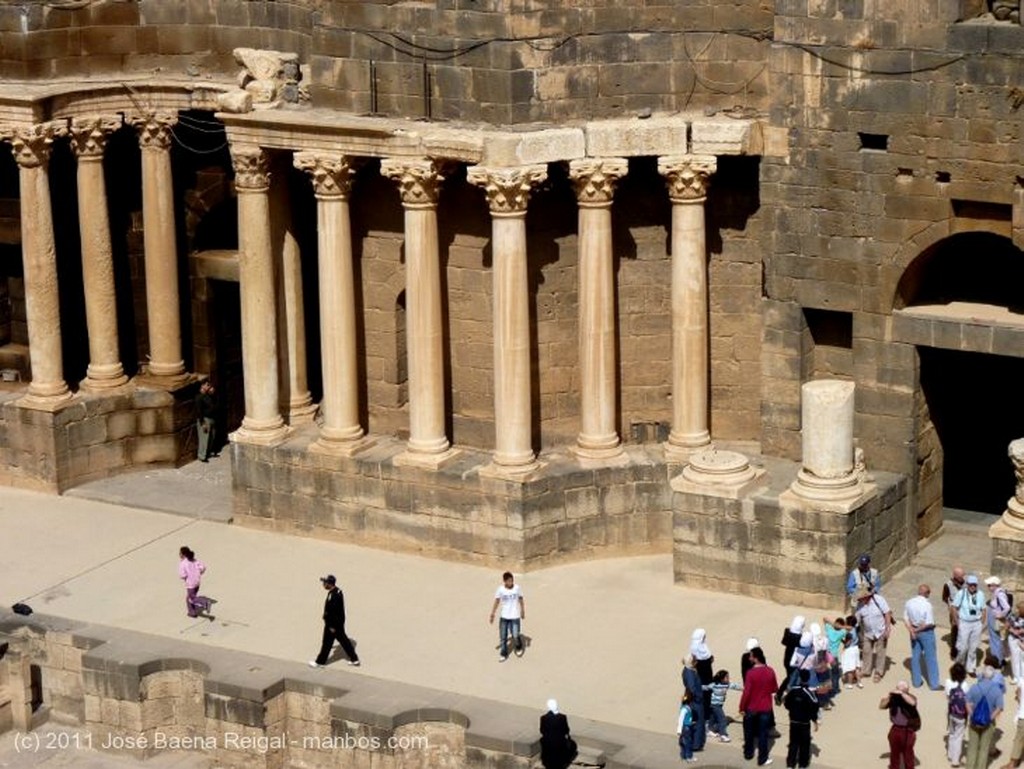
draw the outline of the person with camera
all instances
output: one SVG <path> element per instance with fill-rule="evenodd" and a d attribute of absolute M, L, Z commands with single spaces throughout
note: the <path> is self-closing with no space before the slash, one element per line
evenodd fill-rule
<path fill-rule="evenodd" d="M 979 590 L 979 580 L 975 574 L 970 574 L 966 577 L 964 587 L 958 592 L 952 604 L 958 614 L 957 662 L 964 664 L 969 675 L 974 676 L 977 665 L 977 653 L 986 619 L 986 598 Z"/>
<path fill-rule="evenodd" d="M 914 746 L 916 742 L 916 732 L 921 728 L 921 720 L 917 705 L 917 698 L 909 692 L 909 684 L 905 681 L 900 681 L 895 689 L 881 700 L 879 708 L 888 710 L 891 725 L 888 735 L 890 749 L 889 762 L 889 769 L 915 769 Z"/>
<path fill-rule="evenodd" d="M 887 643 L 891 631 L 892 617 L 891 609 L 883 596 L 866 588 L 861 588 L 855 595 L 858 606 L 856 616 L 860 630 L 862 667 L 861 674 L 864 678 L 871 674 L 875 684 L 880 681 L 885 672 Z"/>

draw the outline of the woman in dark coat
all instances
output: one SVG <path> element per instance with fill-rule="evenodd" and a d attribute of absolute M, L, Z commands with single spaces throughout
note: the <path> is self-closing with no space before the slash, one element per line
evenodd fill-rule
<path fill-rule="evenodd" d="M 547 701 L 548 711 L 540 717 L 541 747 L 541 763 L 545 769 L 567 769 L 577 756 L 577 746 L 570 736 L 570 731 L 567 718 L 564 714 L 559 713 L 557 703 L 553 698 Z"/>

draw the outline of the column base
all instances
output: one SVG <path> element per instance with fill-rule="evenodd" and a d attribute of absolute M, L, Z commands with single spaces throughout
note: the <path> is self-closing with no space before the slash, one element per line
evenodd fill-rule
<path fill-rule="evenodd" d="M 587 459 L 607 459 L 616 457 L 622 454 L 623 448 L 619 436 L 615 433 L 606 436 L 594 437 L 579 435 L 576 444 L 571 450 L 577 457 Z"/>
<path fill-rule="evenodd" d="M 264 424 L 257 422 L 248 418 L 243 418 L 243 422 L 240 428 L 229 435 L 229 441 L 234 442 L 265 446 L 272 446 L 280 443 L 289 435 L 289 430 L 279 416 L 276 420 L 272 420 Z"/>
<path fill-rule="evenodd" d="M 1000 521 L 1008 527 L 1018 531 L 1024 532 L 1024 505 L 1018 502 L 1015 497 L 1011 497 L 1007 504 L 1007 508 L 1002 515 Z"/>
<path fill-rule="evenodd" d="M 817 478 L 802 468 L 789 488 L 778 496 L 781 503 L 803 508 L 834 512 L 850 512 L 862 504 L 873 495 L 876 486 L 862 482 L 860 473 L 852 472 L 846 476 L 836 479 Z"/>
<path fill-rule="evenodd" d="M 747 458 L 739 452 L 727 451 L 709 448 L 693 453 L 689 463 L 672 482 L 672 489 L 694 493 L 706 493 L 710 490 L 716 495 L 737 499 L 756 487 L 763 484 L 764 469 L 751 467 Z"/>
<path fill-rule="evenodd" d="M 335 456 L 352 457 L 373 447 L 378 442 L 376 437 L 363 436 L 353 439 L 341 440 L 325 437 L 322 433 L 321 436 L 309 446 L 310 452 L 328 456 Z"/>
<path fill-rule="evenodd" d="M 79 390 L 90 393 L 106 393 L 123 388 L 127 385 L 129 381 L 128 377 L 123 374 L 119 377 L 111 379 L 106 378 L 98 379 L 87 377 L 79 382 Z"/>
<path fill-rule="evenodd" d="M 196 379 L 195 375 L 188 373 L 183 373 L 171 375 L 161 375 L 155 374 L 148 370 L 146 370 L 137 374 L 134 379 L 135 383 L 140 386 L 163 390 L 170 392 L 179 390 L 193 383 Z"/>
<path fill-rule="evenodd" d="M 17 406 L 24 408 L 38 411 L 55 412 L 70 404 L 74 398 L 74 394 L 64 386 L 64 391 L 52 394 L 32 393 L 30 384 L 30 391 L 15 402 Z"/>
<path fill-rule="evenodd" d="M 287 404 L 282 409 L 283 415 L 289 424 L 296 425 L 308 423 L 312 421 L 319 407 L 318 404 L 312 402 L 310 394 L 306 392 L 303 397 L 298 398 Z"/>
<path fill-rule="evenodd" d="M 461 453 L 458 449 L 450 448 L 438 453 L 427 453 L 407 449 L 394 457 L 392 461 L 395 466 L 403 466 L 416 467 L 434 470 L 438 470 L 445 464 L 455 458 Z"/>
<path fill-rule="evenodd" d="M 695 453 L 708 447 L 711 443 L 710 433 L 706 430 L 695 433 L 683 433 L 671 432 L 668 439 L 663 445 L 666 461 L 673 464 L 687 464 Z"/>
<path fill-rule="evenodd" d="M 493 461 L 479 468 L 479 477 L 484 478 L 517 482 L 523 482 L 527 480 L 544 466 L 541 462 L 535 460 L 527 464 L 511 465 L 503 464 Z"/>

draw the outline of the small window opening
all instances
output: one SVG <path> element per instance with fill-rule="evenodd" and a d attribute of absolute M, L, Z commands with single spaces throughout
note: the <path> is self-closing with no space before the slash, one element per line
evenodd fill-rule
<path fill-rule="evenodd" d="M 858 135 L 860 140 L 861 150 L 888 152 L 889 135 L 885 134 L 876 134 L 859 132 Z"/>

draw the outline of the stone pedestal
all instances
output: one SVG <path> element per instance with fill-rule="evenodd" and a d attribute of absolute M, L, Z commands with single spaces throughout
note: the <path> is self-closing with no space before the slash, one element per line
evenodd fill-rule
<path fill-rule="evenodd" d="M 611 208 L 615 185 L 629 168 L 624 158 L 603 158 L 570 161 L 570 177 L 575 187 L 579 208 L 578 231 L 578 289 L 580 355 L 579 359 L 581 427 L 575 449 L 579 456 L 589 459 L 601 459 L 619 456 L 622 449 L 616 425 L 616 329 L 611 216 Z"/>
<path fill-rule="evenodd" d="M 704 493 L 731 498 L 737 498 L 763 483 L 764 469 L 751 467 L 748 459 L 742 453 L 708 447 L 690 455 L 689 462 L 680 475 L 672 480 L 672 490 L 690 493 Z"/>
<path fill-rule="evenodd" d="M 796 498 L 818 506 L 831 505 L 828 509 L 848 509 L 864 494 L 863 473 L 855 468 L 853 437 L 854 405 L 855 386 L 853 382 L 837 380 L 816 380 L 802 385 L 802 467 L 789 490 Z"/>
<path fill-rule="evenodd" d="M 492 218 L 492 238 L 494 301 L 494 333 L 495 449 L 493 464 L 487 471 L 496 476 L 507 475 L 513 478 L 528 475 L 538 467 L 532 443 L 531 371 L 526 216 L 529 194 L 532 187 L 547 178 L 546 166 L 531 166 L 526 168 L 492 169 L 473 167 L 468 170 L 468 181 L 485 189 Z"/>
<path fill-rule="evenodd" d="M 1015 495 L 1008 500 L 1007 507 L 999 521 L 989 528 L 989 535 L 993 542 L 992 573 L 1000 576 L 1004 584 L 1012 590 L 1019 590 L 1024 584 L 1024 438 L 1012 441 L 1008 448 L 1008 454 L 1014 468 L 1016 479 Z"/>
<path fill-rule="evenodd" d="M 710 178 L 716 169 L 716 159 L 712 157 L 659 158 L 658 171 L 665 176 L 672 205 L 672 282 L 673 424 L 665 449 L 666 459 L 671 462 L 687 462 L 694 451 L 710 443 L 709 420 L 709 363 L 708 296 L 705 205 Z"/>

